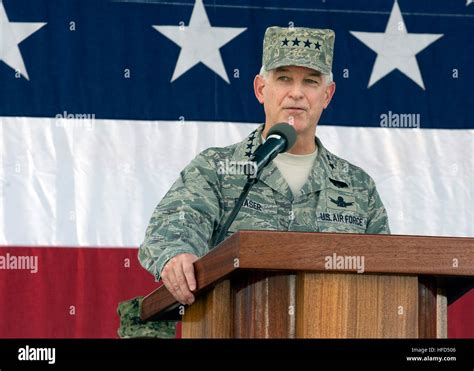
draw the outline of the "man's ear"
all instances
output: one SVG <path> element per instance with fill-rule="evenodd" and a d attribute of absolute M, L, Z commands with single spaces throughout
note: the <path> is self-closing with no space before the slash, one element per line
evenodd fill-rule
<path fill-rule="evenodd" d="M 254 81 L 254 92 L 256 97 L 260 104 L 263 104 L 264 102 L 263 90 L 265 85 L 265 79 L 259 74 L 255 76 Z"/>
<path fill-rule="evenodd" d="M 331 82 L 326 88 L 325 95 L 325 99 L 324 108 L 325 110 L 331 101 L 336 89 L 336 85 L 335 82 Z"/>

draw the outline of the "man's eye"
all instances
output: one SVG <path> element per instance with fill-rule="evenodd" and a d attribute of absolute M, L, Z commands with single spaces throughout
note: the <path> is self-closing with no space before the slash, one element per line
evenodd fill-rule
<path fill-rule="evenodd" d="M 288 81 L 289 79 L 289 77 L 287 76 L 280 76 L 279 75 L 278 80 L 283 81 Z"/>
<path fill-rule="evenodd" d="M 306 82 L 310 84 L 319 84 L 319 82 L 315 80 L 310 79 L 306 79 Z"/>

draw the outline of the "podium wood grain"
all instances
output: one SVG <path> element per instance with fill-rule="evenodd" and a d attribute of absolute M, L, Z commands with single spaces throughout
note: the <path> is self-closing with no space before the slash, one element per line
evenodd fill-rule
<path fill-rule="evenodd" d="M 296 333 L 298 338 L 418 338 L 418 281 L 416 276 L 398 276 L 307 273 L 297 275 L 297 302 Z"/>

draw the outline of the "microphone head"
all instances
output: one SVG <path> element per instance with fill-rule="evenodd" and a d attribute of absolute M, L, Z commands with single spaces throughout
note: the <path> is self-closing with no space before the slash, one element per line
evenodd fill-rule
<path fill-rule="evenodd" d="M 286 146 L 284 151 L 281 152 L 285 152 L 291 149 L 295 143 L 297 135 L 295 130 L 292 126 L 287 123 L 282 122 L 284 123 L 278 123 L 271 127 L 267 135 L 268 138 L 271 134 L 276 134 L 281 136 L 286 139 Z"/>

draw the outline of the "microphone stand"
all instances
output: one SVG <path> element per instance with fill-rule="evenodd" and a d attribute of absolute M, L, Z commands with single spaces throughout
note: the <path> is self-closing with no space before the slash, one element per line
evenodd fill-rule
<path fill-rule="evenodd" d="M 241 208 L 243 203 L 251 189 L 258 181 L 261 175 L 262 171 L 264 167 L 262 167 L 257 173 L 255 177 L 248 176 L 246 183 L 239 198 L 238 199 L 232 211 L 229 215 L 226 221 L 221 229 L 219 234 L 216 240 L 215 246 L 216 246 L 223 241 L 228 230 L 232 224 Z"/>

